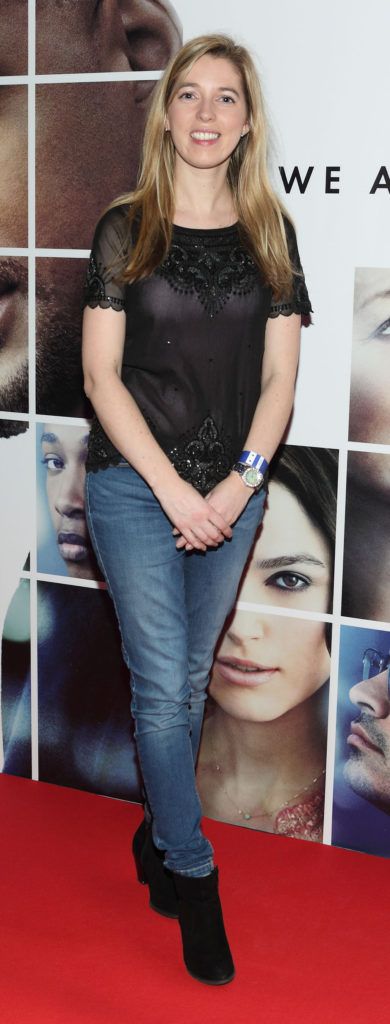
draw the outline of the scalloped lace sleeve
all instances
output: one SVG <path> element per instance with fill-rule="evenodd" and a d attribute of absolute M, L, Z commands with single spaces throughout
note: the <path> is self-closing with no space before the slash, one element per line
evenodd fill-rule
<path fill-rule="evenodd" d="M 105 308 L 112 308 L 118 311 L 125 310 L 125 297 L 126 283 L 121 280 L 121 272 L 128 258 L 129 236 L 128 221 L 126 215 L 127 207 L 118 207 L 110 210 L 103 216 L 96 227 L 87 271 L 84 294 L 84 306 Z"/>
<path fill-rule="evenodd" d="M 287 298 L 276 301 L 271 301 L 270 310 L 268 314 L 270 318 L 275 318 L 280 315 L 289 316 L 294 313 L 301 314 L 302 325 L 309 326 L 312 322 L 311 315 L 313 311 L 310 300 L 300 259 L 295 230 L 289 221 L 285 218 L 285 223 L 288 246 L 292 265 L 294 273 L 293 280 L 293 288 L 292 295 Z"/>

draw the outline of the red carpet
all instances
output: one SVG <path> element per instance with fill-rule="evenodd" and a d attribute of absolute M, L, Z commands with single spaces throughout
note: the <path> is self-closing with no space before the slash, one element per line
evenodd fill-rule
<path fill-rule="evenodd" d="M 231 985 L 216 989 L 194 982 L 181 964 L 178 924 L 157 916 L 147 908 L 147 890 L 136 882 L 129 851 L 130 838 L 142 815 L 138 807 L 87 794 L 0 775 L 1 851 L 1 1024 L 187 1024 L 299 1024 L 388 1024 L 389 1012 L 390 938 L 389 903 L 389 864 L 384 860 L 206 822 L 207 833 L 215 847 L 222 878 L 221 886 L 227 926 L 236 961 L 237 977 Z"/>

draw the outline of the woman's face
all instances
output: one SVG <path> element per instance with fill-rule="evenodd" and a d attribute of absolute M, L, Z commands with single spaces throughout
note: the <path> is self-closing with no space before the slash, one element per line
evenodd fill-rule
<path fill-rule="evenodd" d="M 371 443 L 388 444 L 390 433 L 390 413 L 388 397 L 388 381 L 390 369 L 389 353 L 390 331 L 390 269 L 357 268 L 355 283 L 350 414 L 349 435 L 350 440 Z"/>
<path fill-rule="evenodd" d="M 166 127 L 170 130 L 177 157 L 185 163 L 196 168 L 210 168 L 227 164 L 242 135 L 248 130 L 246 105 L 241 77 L 239 73 L 228 59 L 204 55 L 196 61 L 188 72 L 181 77 L 171 100 L 166 119 Z"/>
<path fill-rule="evenodd" d="M 230 715 L 248 721 L 270 721 L 280 717 L 310 697 L 325 683 L 329 676 L 330 660 L 326 645 L 324 623 L 269 614 L 260 610 L 246 611 L 237 609 L 217 653 L 210 685 L 210 696 Z M 331 572 L 330 554 L 322 534 L 312 524 L 294 496 L 282 485 L 271 481 L 267 509 L 262 530 L 255 546 L 239 595 L 239 602 L 322 612 L 327 612 Z"/>
<path fill-rule="evenodd" d="M 54 528 L 59 552 L 66 563 L 69 574 L 74 577 L 89 578 L 96 578 L 96 567 L 86 524 L 84 491 L 85 477 L 85 466 L 88 438 L 85 427 L 68 426 L 50 424 L 45 426 L 41 441 L 42 447 L 42 458 L 47 468 L 47 494 L 50 514 Z"/>
<path fill-rule="evenodd" d="M 327 613 L 329 604 L 329 593 L 332 566 L 328 546 L 320 530 L 315 527 L 293 493 L 277 481 L 271 481 L 262 528 L 252 554 L 239 596 L 241 601 Z"/>

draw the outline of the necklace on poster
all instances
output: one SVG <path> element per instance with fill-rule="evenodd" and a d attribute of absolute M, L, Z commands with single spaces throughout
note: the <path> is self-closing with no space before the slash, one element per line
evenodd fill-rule
<path fill-rule="evenodd" d="M 256 812 L 241 808 L 237 805 L 228 792 L 225 785 L 221 785 L 222 791 L 236 811 L 236 814 L 244 820 L 249 821 L 253 819 L 260 819 L 273 817 L 292 804 L 297 798 L 310 790 L 314 784 L 318 782 L 326 775 L 326 769 L 324 769 L 305 786 L 295 793 L 279 806 L 266 812 Z M 214 761 L 214 768 L 217 773 L 223 773 L 223 767 L 217 759 L 214 750 L 212 750 Z"/>

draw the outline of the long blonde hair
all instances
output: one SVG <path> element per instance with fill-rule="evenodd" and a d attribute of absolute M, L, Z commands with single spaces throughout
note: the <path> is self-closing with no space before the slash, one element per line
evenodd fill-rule
<path fill-rule="evenodd" d="M 224 34 L 202 35 L 187 42 L 171 61 L 155 89 L 145 129 L 138 183 L 134 191 L 115 199 L 112 208 L 128 202 L 130 223 L 138 215 L 140 222 L 136 241 L 129 254 L 129 260 L 121 276 L 130 282 L 149 276 L 165 257 L 171 244 L 174 209 L 174 177 L 175 151 L 170 132 L 165 130 L 165 120 L 169 105 L 179 79 L 188 72 L 196 60 L 205 55 L 228 59 L 241 75 L 247 108 L 249 132 L 241 138 L 229 161 L 227 177 L 233 196 L 241 234 L 248 245 L 267 282 L 272 288 L 276 298 L 289 295 L 291 291 L 293 274 L 287 246 L 284 218 L 286 212 L 271 186 L 267 169 L 267 126 L 263 100 L 259 81 L 252 58 L 246 49 Z"/>

